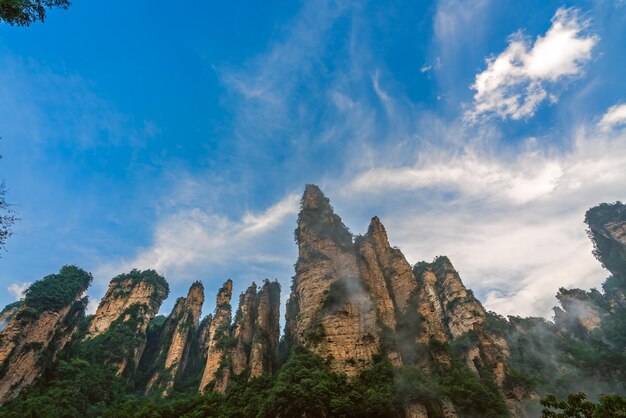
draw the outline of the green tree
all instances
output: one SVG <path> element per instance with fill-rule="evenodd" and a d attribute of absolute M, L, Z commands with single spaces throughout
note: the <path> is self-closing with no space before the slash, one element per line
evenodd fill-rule
<path fill-rule="evenodd" d="M 554 394 L 547 394 L 540 402 L 543 407 L 542 414 L 542 418 L 605 418 L 609 417 L 616 418 L 622 418 L 626 417 L 626 398 L 622 396 L 614 394 L 606 394 L 601 396 L 599 402 L 596 404 L 586 399 L 585 393 L 576 393 L 568 395 L 567 400 L 559 401 Z"/>
<path fill-rule="evenodd" d="M 54 7 L 58 7 L 66 10 L 71 4 L 69 0 L 0 0 L 0 21 L 4 21 L 11 25 L 27 26 L 39 20 L 43 22 L 45 20 L 47 9 Z"/>
<path fill-rule="evenodd" d="M 4 181 L 0 185 L 0 249 L 6 249 L 6 242 L 9 237 L 13 234 L 12 227 L 19 219 L 16 213 L 6 201 L 6 195 L 7 191 Z"/>

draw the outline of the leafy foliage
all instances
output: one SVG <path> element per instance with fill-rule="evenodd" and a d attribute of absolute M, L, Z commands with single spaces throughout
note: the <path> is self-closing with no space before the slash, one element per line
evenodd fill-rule
<path fill-rule="evenodd" d="M 91 274 L 75 266 L 63 266 L 58 274 L 49 275 L 31 285 L 25 292 L 24 305 L 32 310 L 33 314 L 38 316 L 41 312 L 50 310 L 57 311 L 69 305 L 86 290 L 93 279 Z"/>
<path fill-rule="evenodd" d="M 163 288 L 165 291 L 164 299 L 169 295 L 169 286 L 165 278 L 152 269 L 142 271 L 134 269 L 127 273 L 121 274 L 115 277 L 111 281 L 111 283 L 118 283 L 129 280 L 133 286 L 134 286 L 140 283 L 144 283 L 152 286 L 156 288 Z M 119 290 L 123 292 L 123 289 Z"/>
<path fill-rule="evenodd" d="M 622 396 L 614 394 L 608 394 L 601 396 L 599 402 L 595 404 L 586 399 L 585 393 L 575 393 L 567 396 L 567 400 L 559 401 L 554 394 L 547 394 L 540 402 L 544 408 L 542 411 L 542 418 L 606 418 L 611 417 L 613 418 L 626 417 L 626 398 Z"/>
<path fill-rule="evenodd" d="M 46 16 L 47 8 L 57 7 L 63 9 L 67 9 L 71 4 L 69 0 L 0 0 L 0 20 L 4 21 L 11 25 L 26 26 L 37 21 L 44 21 Z"/>
<path fill-rule="evenodd" d="M 20 220 L 15 211 L 12 209 L 10 204 L 6 202 L 6 195 L 7 191 L 4 181 L 0 185 L 0 249 L 5 249 L 5 245 L 8 238 L 13 234 L 12 227 L 16 222 Z M 0 0 L 0 21 L 2 18 L 2 11 L 4 0 Z"/>

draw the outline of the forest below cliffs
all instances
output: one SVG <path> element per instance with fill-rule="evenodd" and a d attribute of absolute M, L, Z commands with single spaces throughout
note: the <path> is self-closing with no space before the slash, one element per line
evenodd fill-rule
<path fill-rule="evenodd" d="M 193 283 L 185 297 L 179 297 L 170 315 L 158 315 L 162 301 L 170 295 L 166 279 L 153 270 L 136 270 L 114 277 L 94 316 L 85 314 L 85 291 L 93 279 L 90 273 L 71 265 L 32 284 L 21 301 L 7 306 L 0 314 L 0 417 L 533 417 L 626 417 L 626 206 L 620 203 L 596 205 L 584 217 L 596 257 L 610 273 L 601 290 L 559 289 L 553 320 L 533 317 L 503 316 L 487 311 L 465 285 L 447 256 L 410 266 L 398 248 L 390 246 L 381 220 L 374 217 L 366 234 L 353 237 L 317 186 L 306 186 L 296 232 L 299 255 L 283 322 L 280 318 L 280 285 L 275 280 L 253 284 L 240 295 L 236 309 L 231 306 L 232 281 L 228 280 L 218 292 L 213 314 L 200 318 L 205 295 L 202 283 Z"/>

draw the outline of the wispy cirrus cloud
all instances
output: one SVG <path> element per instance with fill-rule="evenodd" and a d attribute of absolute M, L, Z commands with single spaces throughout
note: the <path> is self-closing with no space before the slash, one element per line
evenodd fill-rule
<path fill-rule="evenodd" d="M 592 245 L 585 233 L 584 216 L 587 209 L 600 203 L 623 199 L 623 185 L 626 180 L 626 133 L 622 131 L 607 133 L 593 124 L 580 123 L 567 134 L 568 149 L 548 149 L 537 139 L 530 139 L 515 153 L 498 153 L 493 142 L 466 144 L 455 150 L 436 148 L 416 152 L 413 164 L 398 165 L 382 156 L 378 163 L 358 172 L 346 182 L 333 184 L 344 208 L 349 212 L 362 213 L 361 207 L 384 201 L 385 205 L 377 205 L 377 212 L 386 226 L 392 243 L 399 245 L 411 263 L 444 254 L 450 256 L 468 287 L 473 288 L 488 308 L 504 314 L 550 316 L 558 287 L 578 287 L 586 289 L 599 285 L 608 274 L 592 254 Z M 347 218 L 348 224 L 363 224 L 362 219 Z M 464 135 L 451 129 L 449 134 Z"/>
<path fill-rule="evenodd" d="M 231 265 L 252 264 L 283 264 L 290 265 L 293 261 L 280 254 L 267 234 L 284 224 L 287 219 L 294 220 L 299 207 L 299 195 L 292 192 L 261 213 L 245 213 L 240 219 L 235 220 L 197 208 L 183 209 L 174 212 L 157 221 L 151 245 L 140 251 L 131 259 L 105 264 L 98 269 L 97 276 L 108 279 L 113 276 L 134 269 L 154 269 L 174 281 L 188 278 L 200 279 L 205 272 L 218 266 Z M 235 271 L 238 267 L 234 267 L 230 270 Z"/>
<path fill-rule="evenodd" d="M 616 127 L 626 125 L 626 104 L 619 104 L 611 107 L 606 112 L 599 121 L 598 126 L 604 131 L 608 131 Z"/>
<path fill-rule="evenodd" d="M 553 17 L 551 26 L 544 36 L 540 36 L 531 44 L 530 39 L 521 32 L 517 32 L 509 37 L 509 46 L 497 56 L 487 59 L 487 69 L 476 75 L 475 81 L 471 88 L 475 90 L 474 101 L 463 117 L 469 121 L 475 121 L 482 117 L 495 116 L 505 119 L 524 119 L 533 115 L 543 101 L 557 102 L 558 97 L 554 87 L 555 83 L 580 75 L 584 66 L 591 58 L 591 52 L 599 40 L 597 35 L 587 33 L 589 22 L 582 19 L 577 9 L 559 8 Z"/>

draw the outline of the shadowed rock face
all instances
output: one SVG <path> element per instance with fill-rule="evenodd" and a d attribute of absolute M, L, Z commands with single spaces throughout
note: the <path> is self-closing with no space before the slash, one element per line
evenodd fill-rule
<path fill-rule="evenodd" d="M 179 374 L 184 371 L 189 360 L 189 354 L 193 337 L 197 335 L 200 315 L 204 299 L 204 288 L 200 282 L 195 282 L 190 288 L 186 298 L 179 298 L 172 312 L 166 322 L 159 338 L 159 350 L 156 360 L 160 366 L 151 377 L 147 385 L 146 393 L 159 390 L 163 396 L 167 396 L 171 390 Z"/>
<path fill-rule="evenodd" d="M 278 351 L 279 336 L 280 304 L 280 285 L 276 282 L 265 281 L 264 285 L 258 295 L 257 312 L 253 329 L 254 331 L 249 361 L 250 377 L 257 377 L 263 374 L 271 374 L 274 372 L 276 359 Z"/>
<path fill-rule="evenodd" d="M 232 295 L 232 280 L 228 279 L 218 293 L 215 311 L 208 330 L 208 339 L 207 358 L 206 363 L 199 387 L 200 392 L 204 392 L 210 382 L 214 381 L 216 378 L 220 378 L 216 385 L 217 386 L 223 385 L 224 391 L 228 380 L 228 371 L 225 369 L 221 376 L 215 376 L 227 351 L 227 342 L 230 338 L 231 312 L 231 307 L 230 303 Z"/>
<path fill-rule="evenodd" d="M 204 376 L 205 382 L 199 391 L 205 391 L 213 381 L 212 390 L 219 393 L 224 393 L 233 377 L 237 377 L 247 372 L 249 378 L 257 377 L 264 374 L 272 374 L 275 370 L 278 351 L 279 336 L 280 304 L 280 285 L 276 282 L 270 282 L 266 280 L 259 292 L 254 282 L 239 298 L 239 306 L 232 327 L 222 326 L 223 332 L 221 336 L 219 331 L 215 333 L 213 338 L 209 338 L 209 350 L 207 365 L 209 372 L 205 367 Z M 213 362 L 209 363 L 212 353 L 216 353 Z M 216 311 L 215 318 L 222 317 L 220 312 Z M 212 376 L 207 374 L 214 370 Z M 215 363 L 219 354 L 219 362 Z M 212 325 L 209 333 L 214 330 Z M 212 324 L 216 323 L 214 318 Z"/>
<path fill-rule="evenodd" d="M 239 305 L 234 324 L 232 334 L 233 338 L 237 341 L 236 345 L 230 352 L 231 357 L 232 371 L 235 375 L 239 375 L 245 370 L 248 365 L 248 359 L 254 333 L 254 326 L 257 314 L 257 287 L 254 282 L 240 297 L 239 301 Z"/>

